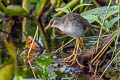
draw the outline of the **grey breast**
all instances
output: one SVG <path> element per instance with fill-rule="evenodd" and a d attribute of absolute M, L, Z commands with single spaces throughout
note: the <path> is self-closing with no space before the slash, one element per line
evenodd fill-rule
<path fill-rule="evenodd" d="M 69 13 L 71 14 L 68 14 L 62 17 L 63 19 L 61 20 L 64 20 L 63 24 L 61 25 L 61 29 L 59 30 L 61 30 L 67 34 L 67 35 L 72 37 L 76 39 L 79 39 L 84 33 L 84 27 L 83 29 L 84 25 L 80 23 L 81 19 L 81 16 L 79 14 L 73 13 Z"/>
<path fill-rule="evenodd" d="M 83 27 L 83 25 L 78 22 L 79 21 L 72 19 L 74 20 L 68 20 L 70 21 L 65 20 L 64 24 L 64 28 L 62 28 L 62 31 L 66 33 L 67 35 L 72 37 L 76 39 L 78 39 L 82 36 L 84 32 Z M 67 22 L 66 23 L 66 21 L 67 21 Z"/>

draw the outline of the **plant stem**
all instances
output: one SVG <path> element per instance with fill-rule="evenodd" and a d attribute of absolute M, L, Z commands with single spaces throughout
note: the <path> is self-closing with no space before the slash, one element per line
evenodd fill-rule
<path fill-rule="evenodd" d="M 47 53 L 50 53 L 50 49 L 49 48 L 47 39 L 43 28 L 38 21 L 37 24 L 40 30 L 40 33 L 42 37 L 44 45 L 46 49 Z"/>
<path fill-rule="evenodd" d="M 0 1 L 0 9 L 4 12 L 5 12 L 5 8 L 6 9 L 3 3 Z"/>
<path fill-rule="evenodd" d="M 75 6 L 76 4 L 77 6 L 77 2 L 78 4 L 80 0 L 73 0 L 67 4 L 64 8 L 71 8 Z M 54 15 L 53 16 L 53 17 L 62 15 L 63 14 L 65 13 L 62 11 L 60 11 Z"/>
<path fill-rule="evenodd" d="M 42 3 L 36 15 L 36 19 L 39 19 L 40 15 L 41 15 L 44 8 L 47 2 L 47 0 L 42 0 Z"/>

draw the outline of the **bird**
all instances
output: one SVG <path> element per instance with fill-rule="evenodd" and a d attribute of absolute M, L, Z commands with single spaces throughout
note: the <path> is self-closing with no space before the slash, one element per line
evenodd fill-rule
<path fill-rule="evenodd" d="M 61 17 L 55 17 L 51 19 L 49 23 L 45 29 L 45 31 L 52 27 L 58 28 L 60 30 L 69 36 L 74 38 L 75 40 L 76 38 L 76 43 L 72 54 L 68 57 L 66 58 L 70 59 L 64 62 L 72 62 L 72 64 L 76 62 L 81 66 L 82 66 L 79 62 L 77 58 L 78 54 L 78 50 L 80 43 L 81 45 L 81 46 L 85 47 L 84 43 L 83 42 L 82 35 L 83 37 L 84 33 L 86 33 L 88 30 L 89 29 L 91 28 L 91 24 L 88 24 L 90 23 L 86 20 L 88 19 L 83 18 L 80 14 L 76 13 L 69 13 Z"/>

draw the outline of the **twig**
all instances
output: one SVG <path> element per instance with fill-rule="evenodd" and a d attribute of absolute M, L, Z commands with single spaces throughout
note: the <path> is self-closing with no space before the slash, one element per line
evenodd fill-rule
<path fill-rule="evenodd" d="M 117 54 L 115 56 L 111 61 L 103 72 L 99 79 L 101 80 L 102 77 L 106 71 L 112 63 L 116 57 L 117 57 L 120 52 L 120 49 Z"/>
<path fill-rule="evenodd" d="M 99 56 L 103 51 L 109 44 L 113 39 L 113 38 L 110 40 L 109 41 L 106 45 L 105 43 L 105 45 L 100 51 L 91 61 L 92 64 L 98 57 L 101 58 Z"/>
<path fill-rule="evenodd" d="M 0 29 L 0 32 L 10 35 L 11 34 L 7 32 Z"/>
<path fill-rule="evenodd" d="M 27 59 L 28 57 L 28 62 L 32 70 L 34 77 L 35 79 L 36 77 L 34 70 L 33 71 L 32 66 L 29 59 L 30 53 L 32 49 L 33 44 L 35 40 L 38 30 L 38 25 L 33 39 L 32 43 L 28 52 Z"/>
<path fill-rule="evenodd" d="M 72 39 L 66 43 L 56 50 L 50 53 L 55 53 L 59 50 L 67 45 L 75 39 Z"/>
<path fill-rule="evenodd" d="M 63 49 L 64 41 L 62 42 L 61 51 L 61 56 L 63 59 Z"/>
<path fill-rule="evenodd" d="M 33 69 L 31 68 L 33 68 L 31 63 L 29 59 L 28 62 L 32 71 L 33 74 L 35 79 L 36 79 L 36 75 Z"/>
<path fill-rule="evenodd" d="M 108 12 L 108 10 L 112 1 L 113 0 L 110 0 L 109 4 L 107 8 L 102 22 L 99 35 L 97 42 L 96 52 L 97 52 L 99 43 L 99 40 L 101 36 L 104 23 Z"/>
<path fill-rule="evenodd" d="M 94 73 L 94 75 L 95 77 L 98 69 L 99 63 L 99 60 L 96 65 L 96 67 Z"/>

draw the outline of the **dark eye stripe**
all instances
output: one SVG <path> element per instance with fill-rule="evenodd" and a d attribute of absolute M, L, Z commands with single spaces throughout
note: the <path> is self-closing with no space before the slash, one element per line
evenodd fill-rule
<path fill-rule="evenodd" d="M 51 21 L 50 24 L 51 26 L 53 23 L 53 21 Z"/>

